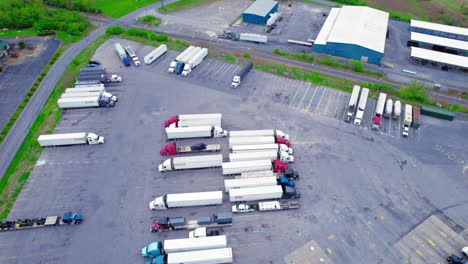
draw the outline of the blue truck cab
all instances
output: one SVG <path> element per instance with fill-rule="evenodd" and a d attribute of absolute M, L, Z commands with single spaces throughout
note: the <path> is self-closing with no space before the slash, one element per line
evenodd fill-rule
<path fill-rule="evenodd" d="M 129 67 L 130 66 L 130 62 L 127 56 L 123 57 L 123 62 L 126 67 Z"/>
<path fill-rule="evenodd" d="M 156 242 L 151 243 L 147 246 L 143 248 L 142 248 L 141 252 L 142 256 L 146 258 L 149 257 L 158 257 L 163 255 L 162 252 L 162 244 L 160 241 L 156 241 Z"/>
<path fill-rule="evenodd" d="M 151 260 L 146 262 L 146 264 L 165 264 L 166 262 L 165 258 L 167 257 L 165 256 L 160 256 L 156 257 Z"/>
<path fill-rule="evenodd" d="M 178 74 L 182 73 L 183 69 L 184 69 L 185 63 L 182 61 L 178 61 L 180 62 L 177 62 L 175 70 L 176 73 Z"/>
<path fill-rule="evenodd" d="M 295 186 L 295 182 L 293 180 L 286 178 L 288 177 L 282 176 L 278 179 L 278 184 L 282 186 L 296 187 Z"/>

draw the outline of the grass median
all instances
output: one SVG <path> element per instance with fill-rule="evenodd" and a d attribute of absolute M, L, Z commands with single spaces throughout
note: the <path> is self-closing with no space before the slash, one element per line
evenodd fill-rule
<path fill-rule="evenodd" d="M 160 7 L 159 9 L 158 7 L 158 11 L 165 13 L 170 13 L 185 10 L 199 6 L 211 3 L 217 1 L 215 0 L 179 0 L 172 3 L 165 5 L 164 4 L 164 8 Z"/>

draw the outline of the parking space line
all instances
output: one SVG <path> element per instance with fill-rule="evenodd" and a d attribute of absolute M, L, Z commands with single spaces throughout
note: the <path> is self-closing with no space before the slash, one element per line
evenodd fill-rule
<path fill-rule="evenodd" d="M 296 97 L 297 97 L 299 90 L 301 90 L 302 86 L 304 82 L 301 82 L 301 83 L 294 96 L 289 106 L 292 107 L 292 106 L 294 102 Z"/>
<path fill-rule="evenodd" d="M 313 99 L 314 99 L 318 89 L 320 88 L 317 86 L 315 86 L 314 92 L 309 102 L 308 106 L 306 110 L 306 112 L 308 112 L 312 103 Z"/>
<path fill-rule="evenodd" d="M 329 95 L 329 100 L 326 106 L 324 113 L 325 116 L 329 116 L 327 114 L 329 106 L 331 102 L 335 97 L 337 93 L 333 90 L 331 90 L 329 91 L 333 94 L 330 96 Z"/>
<path fill-rule="evenodd" d="M 298 105 L 297 109 L 300 109 L 303 102 L 306 96 L 307 95 L 311 84 L 309 83 L 305 92 L 299 104 Z M 303 109 L 305 109 L 304 107 Z"/>
<path fill-rule="evenodd" d="M 209 79 L 210 79 L 216 76 L 216 74 L 222 70 L 223 68 L 223 70 L 227 68 L 226 65 L 227 64 L 224 64 L 222 65 L 215 70 L 211 75 L 210 73 Z"/>
<path fill-rule="evenodd" d="M 324 88 L 320 99 L 318 104 L 317 105 L 317 106 L 314 112 L 317 113 L 318 110 L 320 106 L 323 99 L 323 97 L 325 93 L 327 88 Z"/>
<path fill-rule="evenodd" d="M 344 93 L 340 92 L 338 94 L 338 101 L 336 105 L 335 112 L 334 110 L 333 118 L 336 118 L 337 113 L 338 109 L 341 104 L 341 97 L 343 94 Z"/>

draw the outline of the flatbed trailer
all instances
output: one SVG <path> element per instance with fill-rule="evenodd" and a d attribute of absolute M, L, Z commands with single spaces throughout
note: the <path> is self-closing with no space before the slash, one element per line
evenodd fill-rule
<path fill-rule="evenodd" d="M 175 141 L 171 143 L 169 143 L 164 147 L 160 150 L 160 154 L 163 155 L 168 155 L 187 154 L 191 153 L 208 152 L 218 152 L 222 149 L 221 148 L 220 144 L 207 144 L 201 143 L 193 145 L 187 146 L 177 146 Z"/>
<path fill-rule="evenodd" d="M 207 217 L 203 217 L 199 219 L 190 220 L 186 220 L 182 217 L 173 217 L 175 218 L 165 217 L 161 218 L 157 221 L 155 221 L 151 224 L 150 229 L 151 232 L 178 231 L 176 230 L 191 230 L 196 229 L 202 227 L 212 228 L 213 227 L 219 227 L 232 226 L 232 213 L 220 213 Z"/>
<path fill-rule="evenodd" d="M 58 216 L 49 216 L 42 218 L 33 218 L 19 219 L 15 221 L 0 221 L 0 232 L 21 230 L 55 226 L 72 225 L 77 225 L 82 223 L 83 220 L 82 215 L 70 212 L 66 212 L 62 217 Z"/>
<path fill-rule="evenodd" d="M 253 203 L 243 203 L 235 205 L 232 206 L 232 212 L 235 213 L 245 213 L 258 211 L 260 212 L 285 210 L 298 209 L 300 208 L 300 205 L 298 201 L 287 201 L 277 200 L 275 201 L 268 201 Z"/>

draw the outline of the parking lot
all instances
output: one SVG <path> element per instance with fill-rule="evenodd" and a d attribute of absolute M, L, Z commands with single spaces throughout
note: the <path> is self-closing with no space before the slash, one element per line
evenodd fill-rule
<path fill-rule="evenodd" d="M 234 252 L 234 263 L 442 263 L 447 254 L 456 252 L 467 243 L 468 207 L 466 203 L 467 177 L 462 163 L 446 158 L 440 149 L 434 150 L 435 143 L 456 154 L 457 161 L 468 159 L 466 131 L 468 125 L 463 121 L 447 122 L 427 118 L 428 125 L 419 131 L 419 139 L 400 139 L 389 130 L 389 137 L 344 123 L 342 116 L 349 94 L 256 71 L 252 71 L 238 89 L 230 89 L 231 77 L 239 67 L 208 58 L 187 77 L 167 73 L 168 64 L 178 53 L 169 51 L 153 64 L 124 68 L 112 48 L 115 41 L 131 45 L 141 59 L 153 48 L 123 40 L 112 39 L 101 46 L 95 56 L 110 72 L 122 75 L 124 82 L 108 87 L 108 91 L 118 96 L 119 100 L 114 108 L 96 108 L 65 111 L 54 133 L 79 132 L 94 132 L 105 137 L 105 144 L 100 145 L 48 148 L 44 150 L 11 212 L 9 219 L 59 214 L 70 210 L 79 211 L 85 218 L 83 225 L 3 233 L 0 237 L 0 263 L 145 263 L 139 249 L 156 240 L 188 237 L 188 230 L 153 234 L 148 230 L 151 220 L 163 216 L 180 216 L 191 219 L 231 210 L 226 194 L 222 206 L 185 208 L 151 212 L 147 204 L 158 195 L 170 193 L 222 190 L 224 177 L 219 169 L 159 173 L 156 168 L 166 157 L 159 156 L 159 150 L 167 143 L 162 124 L 169 116 L 185 113 L 208 113 L 219 112 L 223 114 L 223 128 L 227 130 L 277 128 L 290 134 L 296 162 L 291 166 L 302 175 L 297 185 L 302 194 L 299 210 L 235 215 L 233 226 L 223 229 Z M 220 143 L 225 159 L 229 151 L 227 139 L 195 139 L 179 141 L 180 146 L 197 142 Z M 366 110 L 365 120 L 370 120 L 373 110 Z M 420 242 L 410 243 L 414 235 Z M 444 235 L 434 229 L 439 227 Z"/>

